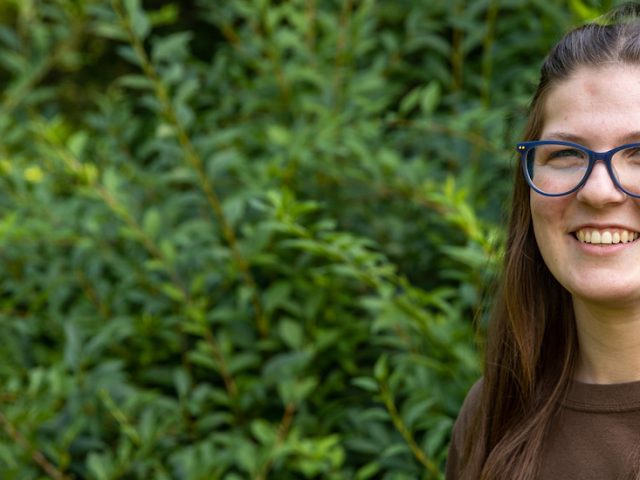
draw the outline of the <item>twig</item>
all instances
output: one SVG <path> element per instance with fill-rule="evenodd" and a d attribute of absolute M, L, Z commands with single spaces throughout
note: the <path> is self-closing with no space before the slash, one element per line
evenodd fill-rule
<path fill-rule="evenodd" d="M 29 453 L 33 461 L 50 477 L 55 480 L 70 480 L 71 477 L 67 476 L 49 461 L 47 459 L 42 452 L 33 447 L 30 443 L 17 429 L 4 414 L 0 412 L 0 424 L 9 437 L 13 439 L 17 444 Z"/>
<path fill-rule="evenodd" d="M 463 83 L 464 55 L 463 48 L 464 32 L 459 26 L 454 25 L 452 29 L 452 48 L 451 53 L 452 83 L 452 91 L 458 91 L 462 89 Z M 454 12 L 453 19 L 460 18 L 462 11 L 459 2 L 454 5 Z"/>
<path fill-rule="evenodd" d="M 343 82 L 344 84 L 344 69 L 347 59 L 347 31 L 351 25 L 351 13 L 353 6 L 352 0 L 345 0 L 342 5 L 339 22 L 339 29 L 337 39 L 334 70 L 335 74 L 333 80 L 333 89 L 336 94 L 335 106 L 336 110 L 341 106 L 344 99 Z"/>
<path fill-rule="evenodd" d="M 487 26 L 485 35 L 483 39 L 482 68 L 482 77 L 483 81 L 482 86 L 482 98 L 484 105 L 488 107 L 490 105 L 492 69 L 493 65 L 493 56 L 491 51 L 495 42 L 495 31 L 498 12 L 498 2 L 495 0 L 490 0 L 487 12 L 486 21 Z"/>
<path fill-rule="evenodd" d="M 29 91 L 45 78 L 49 72 L 53 69 L 63 55 L 68 51 L 73 51 L 83 30 L 74 26 L 69 37 L 55 46 L 53 51 L 40 62 L 23 81 L 17 83 L 5 90 L 5 94 L 0 109 L 6 113 L 10 112 L 20 104 Z"/>
<path fill-rule="evenodd" d="M 275 449 L 283 444 L 287 437 L 296 411 L 296 405 L 292 403 L 287 403 L 282 419 L 278 427 L 277 438 L 275 443 L 272 448 L 268 458 L 262 466 L 259 472 L 255 478 L 255 480 L 266 480 L 269 471 L 273 462 L 272 456 Z"/>
<path fill-rule="evenodd" d="M 230 249 L 232 257 L 241 274 L 242 278 L 251 293 L 251 300 L 256 316 L 257 327 L 263 338 L 268 332 L 268 321 L 261 304 L 256 283 L 250 271 L 248 262 L 241 254 L 235 232 L 225 216 L 220 198 L 216 192 L 212 180 L 207 176 L 202 159 L 195 149 L 172 104 L 169 94 L 158 73 L 149 58 L 140 39 L 135 34 L 128 18 L 121 8 L 118 0 L 112 0 L 113 7 L 120 20 L 121 24 L 128 34 L 129 40 L 142 67 L 144 73 L 153 84 L 155 93 L 161 105 L 167 121 L 174 127 L 178 141 L 184 153 L 187 164 L 196 172 L 203 192 L 220 226 L 223 237 Z"/>
<path fill-rule="evenodd" d="M 123 411 L 118 406 L 104 387 L 98 392 L 103 402 L 111 414 L 121 427 L 126 436 L 132 441 L 132 443 L 138 447 L 142 444 L 141 436 Z"/>
<path fill-rule="evenodd" d="M 401 435 L 410 449 L 414 456 L 426 469 L 434 478 L 438 478 L 439 474 L 439 470 L 432 460 L 427 457 L 417 444 L 411 432 L 407 427 L 401 417 L 395 405 L 392 395 L 386 382 L 379 380 L 379 386 L 382 399 L 396 429 Z"/>
<path fill-rule="evenodd" d="M 134 232 L 137 238 L 150 256 L 160 261 L 165 266 L 172 285 L 179 291 L 184 301 L 187 313 L 193 305 L 193 300 L 188 289 L 177 272 L 166 258 L 162 251 L 154 241 L 143 229 L 123 204 L 96 179 L 91 184 L 93 190 L 107 207 Z M 205 339 L 211 347 L 225 384 L 225 387 L 232 398 L 238 397 L 238 390 L 236 384 L 230 372 L 223 354 L 213 333 L 210 329 L 206 328 L 204 334 Z M 46 145 L 51 148 L 70 170 L 78 175 L 82 173 L 82 163 L 70 152 L 57 145 L 44 135 L 40 135 L 37 137 L 46 139 Z M 94 304 L 104 318 L 108 318 L 109 314 L 108 306 L 104 305 L 99 299 L 96 293 L 82 272 L 76 272 L 85 293 Z"/>
<path fill-rule="evenodd" d="M 86 296 L 100 314 L 103 319 L 107 319 L 111 316 L 110 310 L 108 305 L 103 302 L 99 297 L 97 292 L 84 273 L 80 270 L 76 270 L 76 276 L 80 284 L 82 290 Z"/>
<path fill-rule="evenodd" d="M 224 356 L 216 339 L 211 330 L 207 328 L 204 332 L 204 338 L 212 350 L 213 355 L 217 361 L 220 370 L 220 374 L 222 377 L 225 384 L 225 388 L 232 398 L 236 398 L 238 395 L 238 390 L 234 378 L 230 372 Z"/>

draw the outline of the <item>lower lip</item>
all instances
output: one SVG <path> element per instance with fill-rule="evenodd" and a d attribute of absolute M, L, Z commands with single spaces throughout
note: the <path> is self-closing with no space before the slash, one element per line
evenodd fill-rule
<path fill-rule="evenodd" d="M 611 255 L 630 248 L 638 244 L 640 238 L 631 242 L 612 244 L 593 244 L 581 242 L 573 235 L 570 237 L 577 243 L 578 243 L 582 251 L 591 255 L 602 256 Z"/>

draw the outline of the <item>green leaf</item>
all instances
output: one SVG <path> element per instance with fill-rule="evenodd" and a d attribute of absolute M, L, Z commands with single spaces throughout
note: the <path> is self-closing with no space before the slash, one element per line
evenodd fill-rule
<path fill-rule="evenodd" d="M 304 332 L 303 328 L 298 321 L 292 319 L 286 318 L 279 322 L 278 326 L 278 330 L 282 339 L 289 348 L 296 350 L 302 348 L 304 343 Z"/>
<path fill-rule="evenodd" d="M 112 478 L 113 467 L 112 460 L 105 455 L 99 454 L 92 452 L 88 454 L 87 462 L 87 466 L 90 473 L 95 476 L 96 480 L 111 480 Z"/>
<path fill-rule="evenodd" d="M 382 354 L 378 359 L 375 364 L 374 369 L 374 375 L 377 381 L 385 381 L 389 374 L 388 356 L 386 354 Z"/>
<path fill-rule="evenodd" d="M 159 62 L 171 60 L 174 61 L 185 57 L 188 53 L 189 42 L 192 40 L 193 36 L 192 32 L 178 32 L 165 37 L 161 37 L 153 41 L 152 58 L 154 62 Z"/>
<path fill-rule="evenodd" d="M 183 399 L 186 398 L 191 387 L 191 379 L 187 371 L 181 368 L 174 371 L 174 383 L 176 387 L 179 397 Z"/>
<path fill-rule="evenodd" d="M 127 41 L 128 37 L 126 31 L 120 26 L 115 24 L 102 22 L 97 22 L 93 24 L 92 29 L 93 33 L 98 36 L 118 41 Z"/>
<path fill-rule="evenodd" d="M 367 464 L 359 469 L 356 473 L 356 480 L 367 480 L 375 476 L 380 471 L 382 467 L 380 463 L 376 461 Z"/>
<path fill-rule="evenodd" d="M 235 457 L 238 467 L 243 471 L 250 474 L 254 473 L 256 471 L 258 464 L 258 459 L 257 448 L 251 442 L 244 440 L 239 440 L 235 447 Z"/>
<path fill-rule="evenodd" d="M 405 115 L 407 114 L 418 105 L 419 100 L 422 93 L 422 87 L 416 87 L 409 92 L 402 100 L 400 103 L 399 110 L 400 113 Z"/>
<path fill-rule="evenodd" d="M 257 440 L 263 445 L 268 446 L 275 444 L 278 436 L 277 429 L 267 422 L 261 419 L 257 419 L 251 423 L 251 429 L 252 433 Z"/>
<path fill-rule="evenodd" d="M 7 468 L 11 469 L 15 469 L 18 465 L 16 456 L 14 452 L 6 445 L 0 443 L 0 464 L 4 464 Z"/>
<path fill-rule="evenodd" d="M 352 384 L 367 391 L 372 392 L 379 392 L 379 386 L 377 382 L 373 379 L 368 377 L 357 377 L 352 380 Z"/>
<path fill-rule="evenodd" d="M 148 90 L 152 91 L 154 88 L 154 83 L 147 77 L 143 75 L 137 74 L 129 74 L 121 76 L 117 79 L 117 84 L 123 87 L 128 88 L 142 90 Z"/>
<path fill-rule="evenodd" d="M 284 127 L 280 125 L 272 125 L 267 128 L 267 135 L 270 141 L 277 145 L 285 146 L 290 144 L 291 140 L 291 133 Z"/>
<path fill-rule="evenodd" d="M 161 291 L 170 298 L 176 301 L 181 302 L 185 302 L 185 292 L 173 284 L 171 283 L 163 283 L 160 287 Z"/>
<path fill-rule="evenodd" d="M 140 0 L 123 0 L 129 21 L 130 21 L 131 27 L 136 37 L 144 41 L 151 29 L 151 23 L 142 7 Z"/>
<path fill-rule="evenodd" d="M 79 369 L 82 356 L 82 336 L 78 328 L 74 323 L 68 322 L 64 326 L 66 340 L 65 344 L 64 355 L 66 365 L 72 370 L 75 371 Z"/>
<path fill-rule="evenodd" d="M 292 286 L 289 282 L 283 281 L 279 281 L 270 286 L 263 294 L 265 311 L 269 314 L 273 313 L 276 309 L 285 305 L 288 300 L 292 290 Z"/>
<path fill-rule="evenodd" d="M 144 231 L 149 237 L 154 238 L 158 236 L 160 229 L 162 221 L 160 213 L 157 209 L 151 208 L 145 212 L 143 219 L 142 226 Z"/>
<path fill-rule="evenodd" d="M 440 101 L 441 95 L 441 89 L 440 84 L 436 81 L 431 81 L 420 93 L 420 105 L 422 112 L 430 114 L 435 111 Z"/>

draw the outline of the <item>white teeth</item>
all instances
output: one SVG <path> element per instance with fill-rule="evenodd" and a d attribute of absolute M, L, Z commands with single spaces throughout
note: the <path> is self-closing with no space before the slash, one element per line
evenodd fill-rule
<path fill-rule="evenodd" d="M 601 231 L 595 230 L 581 229 L 576 232 L 576 237 L 580 242 L 594 244 L 609 244 L 626 243 L 631 242 L 639 238 L 640 233 L 625 230 L 610 232 L 612 231 L 606 230 Z"/>

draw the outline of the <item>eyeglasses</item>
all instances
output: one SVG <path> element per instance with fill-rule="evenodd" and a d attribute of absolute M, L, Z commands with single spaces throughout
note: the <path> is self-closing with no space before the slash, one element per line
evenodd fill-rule
<path fill-rule="evenodd" d="M 595 152 L 575 143 L 562 141 L 529 141 L 519 143 L 516 149 L 520 152 L 522 170 L 527 182 L 532 189 L 545 196 L 561 196 L 570 194 L 578 190 L 585 184 L 597 161 L 602 160 L 615 186 L 628 195 L 633 197 L 640 198 L 640 143 L 625 144 L 605 152 Z"/>

